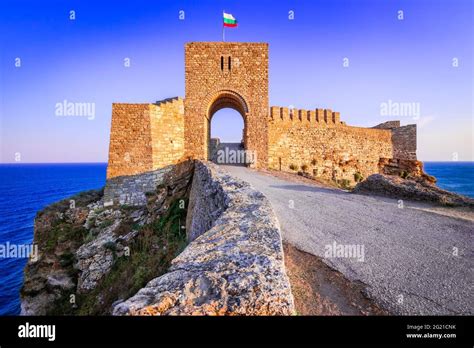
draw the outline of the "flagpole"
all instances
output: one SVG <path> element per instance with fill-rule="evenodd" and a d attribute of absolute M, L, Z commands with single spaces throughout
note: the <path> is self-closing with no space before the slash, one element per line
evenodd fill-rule
<path fill-rule="evenodd" d="M 222 31 L 223 39 L 222 39 L 224 43 L 225 41 L 225 27 L 224 22 L 222 22 L 222 27 L 223 27 Z M 223 12 L 223 18 L 224 18 L 225 9 Z M 223 19 L 221 20 L 223 21 Z"/>

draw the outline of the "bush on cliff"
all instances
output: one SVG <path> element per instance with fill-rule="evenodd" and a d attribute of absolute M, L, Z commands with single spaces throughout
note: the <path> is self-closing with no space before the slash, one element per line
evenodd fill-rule
<path fill-rule="evenodd" d="M 165 214 L 157 220 L 141 227 L 137 236 L 131 244 L 129 256 L 119 256 L 111 270 L 98 285 L 95 289 L 89 293 L 79 296 L 78 303 L 78 314 L 85 315 L 96 315 L 107 314 L 111 307 L 112 303 L 120 299 L 125 299 L 131 296 L 146 285 L 148 281 L 165 273 L 168 269 L 171 262 L 186 246 L 186 233 L 182 227 L 186 220 L 186 209 L 180 208 L 180 200 L 175 200 Z"/>

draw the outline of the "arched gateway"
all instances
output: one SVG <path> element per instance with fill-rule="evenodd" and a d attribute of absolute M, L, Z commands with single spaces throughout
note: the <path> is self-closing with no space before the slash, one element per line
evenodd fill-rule
<path fill-rule="evenodd" d="M 184 122 L 185 134 L 185 156 L 202 159 L 209 159 L 209 143 L 210 121 L 214 113 L 223 108 L 233 108 L 241 114 L 244 121 L 244 132 L 243 136 L 245 149 L 254 152 L 256 156 L 255 166 L 259 168 L 266 167 L 268 148 L 268 44 L 258 43 L 194 42 L 186 45 L 185 54 L 185 94 L 184 107 L 185 118 Z"/>
<path fill-rule="evenodd" d="M 400 121 L 388 121 L 371 128 L 352 127 L 341 121 L 339 112 L 328 109 L 299 109 L 274 106 L 269 108 L 268 79 L 268 43 L 193 42 L 185 45 L 185 98 L 168 98 L 155 103 L 138 104 L 114 103 L 112 107 L 112 119 L 107 178 L 137 174 L 162 168 L 190 158 L 209 160 L 210 122 L 214 113 L 223 108 L 233 108 L 240 113 L 244 121 L 243 137 L 245 149 L 252 154 L 254 167 L 301 173 L 337 182 L 356 182 L 374 173 L 402 173 L 408 170 L 420 176 L 419 164 L 416 160 L 416 125 L 400 126 Z M 317 81 L 320 85 L 331 81 Z"/>

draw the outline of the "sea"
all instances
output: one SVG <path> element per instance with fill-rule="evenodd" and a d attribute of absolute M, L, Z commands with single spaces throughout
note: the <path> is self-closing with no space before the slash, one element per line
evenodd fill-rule
<path fill-rule="evenodd" d="M 52 203 L 66 198 L 85 190 L 98 189 L 104 186 L 106 177 L 106 163 L 82 163 L 80 164 L 0 164 L 0 245 L 14 244 L 19 245 L 28 245 L 32 243 L 34 218 L 37 212 Z M 474 162 L 425 162 L 425 171 L 438 179 L 438 187 L 474 198 Z M 23 281 L 23 269 L 27 261 L 26 258 L 11 258 L 0 257 L 0 315 L 18 315 L 20 311 L 20 303 L 19 294 Z"/>
<path fill-rule="evenodd" d="M 105 185 L 107 163 L 82 163 L 80 164 L 0 164 L 0 244 L 6 245 L 7 243 L 20 245 L 31 244 L 33 239 L 33 227 L 35 214 L 51 203 L 64 199 L 85 190 L 98 189 Z M 27 261 L 26 258 L 0 258 L 0 315 L 18 315 L 20 311 L 20 303 L 19 294 L 23 281 L 23 269 Z"/>

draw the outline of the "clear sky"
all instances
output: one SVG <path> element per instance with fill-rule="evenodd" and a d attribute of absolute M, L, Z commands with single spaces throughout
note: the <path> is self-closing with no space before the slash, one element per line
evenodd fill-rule
<path fill-rule="evenodd" d="M 451 160 L 456 152 L 458 160 L 474 161 L 473 124 L 473 33 L 472 0 L 353 0 L 294 0 L 290 1 L 260 0 L 104 1 L 92 0 L 23 1 L 2 0 L 0 4 L 0 110 L 1 162 L 14 162 L 17 155 L 24 162 L 107 162 L 112 102 L 145 103 L 175 96 L 184 96 L 184 43 L 192 41 L 218 41 L 222 39 L 222 10 L 232 13 L 239 23 L 239 28 L 226 30 L 226 41 L 268 42 L 270 46 L 270 105 L 304 108 L 330 108 L 341 113 L 341 119 L 351 125 L 372 126 L 390 119 L 400 119 L 403 124 L 418 123 L 418 155 L 421 160 Z M 223 110 L 216 116 L 212 132 L 226 140 L 236 140 L 241 134 L 242 121 L 236 113 Z M 94 117 L 57 116 L 57 104 L 65 101 L 95 105 Z M 394 116 L 394 106 L 413 105 L 412 111 L 402 116 Z M 70 9 L 75 11 L 75 20 L 70 20 Z M 124 67 L 126 58 L 130 58 L 130 67 Z M 185 19 L 180 20 L 180 10 L 184 11 Z M 388 115 L 383 106 L 391 105 Z"/>

